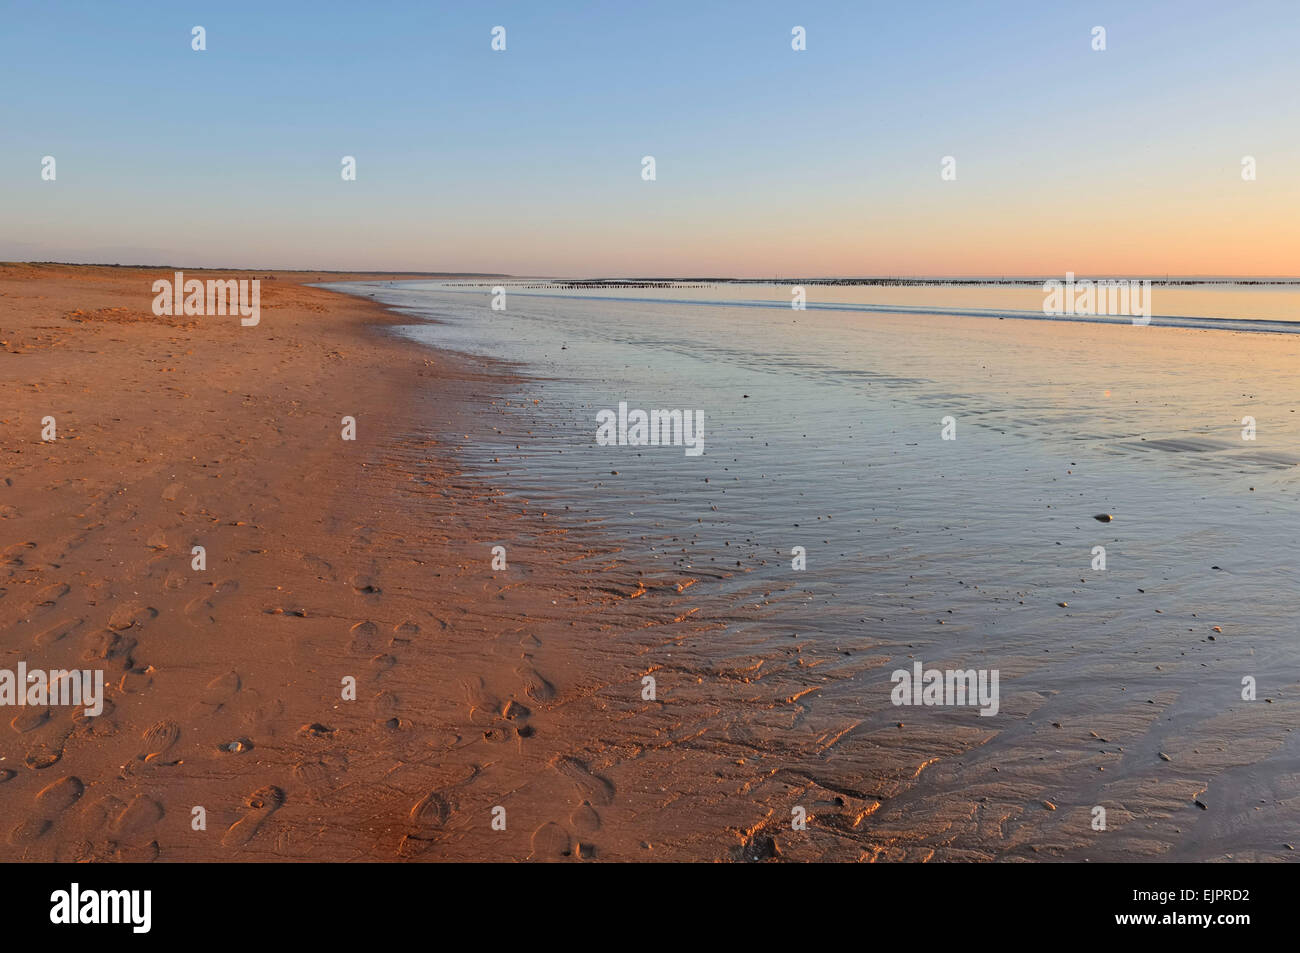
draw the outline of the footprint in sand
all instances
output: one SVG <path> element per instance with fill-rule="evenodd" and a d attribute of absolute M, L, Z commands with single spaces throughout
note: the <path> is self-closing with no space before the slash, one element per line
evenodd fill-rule
<path fill-rule="evenodd" d="M 506 704 L 502 711 L 502 716 L 509 720 L 524 720 L 531 716 L 531 710 L 516 700 L 510 699 Z"/>
<path fill-rule="evenodd" d="M 409 645 L 418 635 L 420 631 L 419 625 L 411 621 L 407 620 L 394 627 L 394 634 L 390 642 L 390 647 L 399 647 Z"/>
<path fill-rule="evenodd" d="M 139 757 L 147 762 L 156 762 L 164 764 L 176 764 L 178 761 L 164 760 L 162 756 L 174 746 L 180 737 L 180 727 L 175 721 L 163 720 L 147 728 L 143 733 L 144 749 Z"/>
<path fill-rule="evenodd" d="M 379 595 L 382 591 L 378 584 L 377 580 L 372 576 L 361 574 L 356 574 L 349 581 L 352 586 L 357 593 L 365 595 Z"/>
<path fill-rule="evenodd" d="M 138 603 L 127 603 L 118 606 L 109 618 L 108 628 L 115 632 L 120 632 L 140 627 L 160 614 L 157 609 Z"/>
<path fill-rule="evenodd" d="M 56 606 L 58 602 L 70 592 L 70 585 L 60 583 L 47 586 L 36 595 L 34 609 L 48 609 Z"/>
<path fill-rule="evenodd" d="M 346 768 L 347 758 L 327 755 L 318 760 L 309 760 L 301 762 L 292 769 L 292 774 L 295 780 L 303 785 L 309 792 L 316 793 L 334 788 Z"/>
<path fill-rule="evenodd" d="M 26 846 L 36 841 L 48 831 L 51 826 L 51 821 L 44 818 L 32 818 L 22 822 L 12 829 L 8 837 L 8 843 L 14 846 Z"/>
<path fill-rule="evenodd" d="M 512 699 L 506 703 L 501 716 L 514 725 L 515 733 L 521 738 L 533 737 L 534 730 L 528 722 L 531 712 L 527 707 Z"/>
<path fill-rule="evenodd" d="M 79 629 L 85 622 L 85 618 L 69 618 L 60 621 L 41 630 L 35 637 L 35 643 L 40 646 L 50 645 L 61 640 Z"/>
<path fill-rule="evenodd" d="M 501 712 L 501 701 L 494 695 L 488 691 L 482 678 L 476 676 L 461 682 L 472 721 L 477 717 L 480 722 L 484 719 L 491 720 Z"/>
<path fill-rule="evenodd" d="M 432 840 L 442 828 L 451 813 L 450 805 L 444 796 L 437 792 L 431 792 L 417 802 L 410 811 L 410 829 L 408 836 L 421 840 Z"/>
<path fill-rule="evenodd" d="M 212 679 L 204 688 L 199 697 L 200 703 L 215 710 L 219 710 L 228 703 L 240 692 L 242 684 L 240 677 L 237 672 L 231 670 Z"/>
<path fill-rule="evenodd" d="M 379 692 L 370 702 L 370 711 L 377 723 L 396 718 L 400 704 L 397 698 L 393 692 Z"/>
<path fill-rule="evenodd" d="M 102 701 L 103 708 L 99 715 L 86 715 L 83 710 L 75 712 L 73 718 L 73 733 L 79 738 L 93 738 L 100 739 L 110 737 L 117 733 L 118 726 L 116 720 L 110 717 L 116 709 L 114 702 L 107 698 Z"/>
<path fill-rule="evenodd" d="M 242 847 L 251 841 L 266 820 L 283 805 L 285 798 L 284 793 L 280 788 L 268 785 L 259 789 L 244 800 L 245 814 L 228 829 L 222 839 L 222 846 L 229 848 Z"/>
<path fill-rule="evenodd" d="M 248 729 L 251 734 L 274 735 L 282 728 L 285 709 L 283 700 L 278 698 L 262 699 L 260 694 L 244 689 L 240 696 L 239 723 Z M 244 701 L 244 694 L 252 694 L 252 700 Z"/>
<path fill-rule="evenodd" d="M 562 826 L 555 822 L 548 822 L 536 830 L 532 835 L 530 860 L 557 861 L 570 858 L 573 852 L 571 835 Z"/>
<path fill-rule="evenodd" d="M 126 694 L 138 694 L 144 692 L 152 685 L 153 676 L 156 671 L 152 665 L 132 665 L 121 677 L 117 685 L 119 691 Z"/>
<path fill-rule="evenodd" d="M 83 812 L 83 822 L 87 830 L 97 832 L 105 831 L 111 822 L 126 806 L 125 802 L 111 795 L 102 795 L 84 807 Z"/>
<path fill-rule="evenodd" d="M 40 707 L 28 706 L 21 710 L 9 723 L 15 732 L 22 734 L 38 729 L 50 719 L 52 713 L 50 707 Z"/>
<path fill-rule="evenodd" d="M 600 776 L 593 774 L 583 762 L 575 758 L 566 756 L 558 758 L 551 764 L 560 774 L 574 783 L 587 801 L 603 806 L 612 804 L 615 790 L 613 784 Z"/>
<path fill-rule="evenodd" d="M 581 834 L 589 835 L 595 833 L 601 826 L 599 815 L 588 801 L 584 801 L 570 816 L 570 822 L 577 831 Z"/>
<path fill-rule="evenodd" d="M 112 861 L 134 863 L 147 863 L 156 860 L 160 852 L 157 841 L 134 845 L 122 844 L 105 840 L 94 842 L 86 839 L 61 842 L 55 848 L 54 860 L 59 863 L 104 863 Z"/>
<path fill-rule="evenodd" d="M 31 770 L 43 770 L 57 763 L 62 759 L 67 741 L 75 729 L 75 724 L 61 721 L 48 721 L 38 729 L 38 739 L 28 751 L 22 763 Z"/>
<path fill-rule="evenodd" d="M 331 774 L 329 767 L 322 761 L 309 761 L 299 763 L 293 768 L 292 773 L 295 779 L 309 788 L 315 788 L 323 786 L 330 780 Z"/>
<path fill-rule="evenodd" d="M 307 554 L 302 557 L 302 560 L 307 569 L 316 575 L 318 579 L 323 579 L 327 581 L 335 581 L 335 577 L 332 565 L 324 559 L 318 556 L 311 554 Z"/>
<path fill-rule="evenodd" d="M 113 845 L 112 859 L 119 862 L 134 863 L 151 863 L 159 857 L 160 849 L 157 840 L 139 844 L 119 844 Z"/>
<path fill-rule="evenodd" d="M 138 646 L 138 641 L 132 636 L 125 636 L 109 630 L 103 630 L 90 635 L 85 641 L 86 648 L 83 657 L 88 660 L 103 660 L 124 659 L 127 666 L 130 666 L 130 653 Z"/>
<path fill-rule="evenodd" d="M 228 579 L 218 583 L 210 584 L 211 588 L 193 599 L 185 608 L 185 613 L 215 623 L 217 619 L 213 615 L 218 605 L 239 589 L 238 580 Z"/>
<path fill-rule="evenodd" d="M 294 765 L 294 779 L 310 788 L 320 788 L 329 787 L 338 771 L 342 771 L 342 768 L 334 768 L 324 761 L 304 761 Z"/>
<path fill-rule="evenodd" d="M 328 741 L 333 739 L 335 730 L 318 722 L 301 726 L 298 732 L 299 736 L 314 741 Z"/>
<path fill-rule="evenodd" d="M 0 564 L 10 567 L 19 567 L 24 565 L 23 554 L 37 547 L 36 542 L 25 542 L 27 543 L 11 544 L 0 551 Z"/>
<path fill-rule="evenodd" d="M 353 625 L 350 630 L 351 640 L 349 646 L 349 652 L 357 654 L 367 654 L 375 652 L 379 648 L 380 632 L 379 626 L 374 621 L 363 621 Z"/>
<path fill-rule="evenodd" d="M 85 791 L 84 783 L 75 776 L 67 776 L 46 786 L 35 796 L 36 804 L 43 817 L 52 818 L 76 803 Z"/>
<path fill-rule="evenodd" d="M 41 770 L 52 766 L 60 761 L 63 755 L 63 747 L 43 743 L 32 748 L 24 757 L 24 765 L 33 770 Z"/>
<path fill-rule="evenodd" d="M 516 674 L 523 680 L 525 694 L 534 701 L 539 703 L 549 701 L 555 697 L 555 690 L 553 685 L 529 665 L 523 665 L 516 669 Z"/>
<path fill-rule="evenodd" d="M 165 814 L 161 804 L 143 794 L 137 794 L 109 824 L 109 832 L 116 838 L 124 838 L 135 840 L 155 827 Z"/>

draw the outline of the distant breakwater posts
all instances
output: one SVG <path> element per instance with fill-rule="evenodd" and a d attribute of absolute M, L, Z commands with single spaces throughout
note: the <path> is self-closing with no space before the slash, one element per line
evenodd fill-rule
<path fill-rule="evenodd" d="M 677 279 L 669 278 L 564 280 L 502 279 L 512 287 L 531 290 L 627 290 L 650 289 L 701 289 L 723 285 L 870 286 L 893 287 L 983 286 L 1029 287 L 1042 288 L 1044 278 L 915 278 L 893 277 L 859 278 L 716 278 L 696 277 Z M 1193 286 L 1287 286 L 1300 287 L 1300 278 L 1163 278 L 1138 276 L 1156 287 Z M 490 284 L 482 281 L 447 282 L 448 287 L 480 288 Z M 1114 281 L 1114 277 L 1091 279 L 1097 281 Z"/>

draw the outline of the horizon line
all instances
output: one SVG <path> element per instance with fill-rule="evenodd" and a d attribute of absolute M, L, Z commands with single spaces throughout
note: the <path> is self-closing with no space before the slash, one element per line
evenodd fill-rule
<path fill-rule="evenodd" d="M 777 284 L 830 282 L 853 283 L 875 282 L 1022 283 L 1061 279 L 1064 275 L 1056 273 L 1026 274 L 892 274 L 773 276 L 700 275 L 648 276 L 623 275 L 615 276 L 517 275 L 503 272 L 391 269 L 244 267 L 162 264 L 129 264 L 117 262 L 73 262 L 49 260 L 1 261 L 0 266 L 16 265 L 118 268 L 149 270 L 241 272 L 261 271 L 297 274 L 403 275 L 468 279 L 497 278 L 518 281 L 550 281 L 568 283 L 635 283 L 656 282 L 765 283 Z M 1126 274 L 1073 272 L 1074 280 L 1146 280 L 1165 283 L 1283 283 L 1300 281 L 1300 275 L 1239 274 Z"/>

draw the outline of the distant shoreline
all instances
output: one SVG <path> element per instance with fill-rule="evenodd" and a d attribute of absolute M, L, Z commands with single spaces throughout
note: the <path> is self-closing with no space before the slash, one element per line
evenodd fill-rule
<path fill-rule="evenodd" d="M 569 279 L 552 279 L 529 286 L 573 290 L 592 289 L 679 287 L 725 284 L 746 285 L 879 286 L 914 287 L 941 286 L 982 286 L 1041 287 L 1046 280 L 1060 280 L 1060 275 L 1039 277 L 1007 278 L 971 278 L 920 277 L 802 278 L 798 277 L 746 278 L 699 277 L 691 278 Z M 1214 285 L 1237 286 L 1300 286 L 1300 277 L 1165 277 L 1114 275 L 1077 275 L 1075 280 L 1149 280 L 1153 286 L 1195 286 Z M 513 281 L 539 282 L 539 279 L 508 278 Z"/>
<path fill-rule="evenodd" d="M 920 287 L 933 286 L 984 286 L 1039 287 L 1044 281 L 1061 278 L 1054 273 L 1035 276 L 904 276 L 802 277 L 648 276 L 617 278 L 604 277 L 576 278 L 540 275 L 515 275 L 497 272 L 473 272 L 334 269 L 237 268 L 198 265 L 86 263 L 47 261 L 14 261 L 0 265 L 51 265 L 75 267 L 234 273 L 301 274 L 341 275 L 373 277 L 382 276 L 390 280 L 423 279 L 453 279 L 457 280 L 490 279 L 536 283 L 538 287 L 574 289 L 637 288 L 716 284 L 759 285 L 874 286 Z M 1075 280 L 1149 280 L 1153 286 L 1223 285 L 1228 286 L 1300 286 L 1300 276 L 1257 276 L 1127 275 L 1079 272 Z"/>

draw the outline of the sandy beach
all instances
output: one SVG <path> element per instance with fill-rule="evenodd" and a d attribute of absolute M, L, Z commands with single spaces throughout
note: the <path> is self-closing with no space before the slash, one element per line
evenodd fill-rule
<path fill-rule="evenodd" d="M 135 267 L 0 265 L 3 485 L 0 489 L 0 667 L 104 670 L 107 698 L 98 717 L 64 707 L 6 709 L 0 744 L 0 858 L 37 861 L 768 860 L 1165 859 L 1178 856 L 1283 860 L 1294 816 L 1295 686 L 1269 686 L 1256 706 L 1201 705 L 1189 720 L 1182 689 L 1125 683 L 1133 674 L 1195 665 L 1157 638 L 1134 663 L 1107 652 L 1066 654 L 1100 694 L 1055 688 L 1040 653 L 1084 637 L 1067 620 L 1046 644 L 1039 616 L 1006 632 L 1000 721 L 969 711 L 900 710 L 889 704 L 890 664 L 911 653 L 937 663 L 968 661 L 950 640 L 1004 617 L 971 601 L 942 640 L 932 633 L 952 594 L 914 589 L 916 564 L 878 567 L 881 590 L 923 604 L 881 628 L 841 629 L 832 610 L 796 611 L 738 568 L 627 560 L 609 526 L 574 507 L 533 504 L 515 480 L 466 473 L 459 460 L 486 440 L 522 447 L 539 424 L 540 392 L 510 364 L 437 350 L 391 332 L 414 319 L 313 283 L 410 277 L 262 272 L 262 318 L 253 328 L 232 317 L 155 317 L 149 286 L 172 272 Z M 1089 820 L 1100 802 L 1116 835 L 1100 842 Z M 806 811 L 808 830 L 791 831 L 792 807 Z M 1244 815 L 1257 815 L 1258 835 L 1239 835 Z M 356 440 L 342 440 L 343 417 L 356 419 Z M 493 546 L 505 546 L 506 568 L 493 570 Z M 43 418 L 53 416 L 58 436 L 42 441 Z M 1024 681 L 1046 670 L 1048 686 Z"/>
<path fill-rule="evenodd" d="M 635 582 L 607 576 L 599 553 L 584 549 L 543 513 L 513 512 L 459 479 L 445 449 L 421 436 L 421 416 L 454 421 L 472 394 L 477 414 L 505 370 L 446 358 L 388 337 L 382 308 L 303 285 L 339 275 L 263 274 L 262 323 L 247 329 L 234 318 L 155 318 L 149 284 L 169 272 L 129 268 L 8 265 L 0 267 L 3 352 L 3 560 L 0 617 L 5 665 L 47 669 L 104 668 L 108 687 L 103 715 L 91 718 L 65 708 L 7 709 L 0 757 L 1 856 L 7 860 L 263 860 L 522 859 L 537 855 L 573 856 L 608 843 L 627 855 L 641 848 L 600 831 L 613 791 L 592 754 L 604 725 L 591 723 L 601 658 L 574 649 L 608 637 Z M 638 604 L 658 603 L 640 622 L 673 615 L 676 597 L 654 588 Z M 491 541 L 509 542 L 509 570 L 490 572 Z M 57 440 L 41 441 L 41 420 L 49 414 L 57 421 Z M 340 440 L 343 415 L 357 420 L 356 441 Z M 490 828 L 497 806 L 508 810 L 505 831 Z M 192 569 L 195 545 L 206 549 L 206 569 Z M 347 677 L 355 679 L 355 702 L 341 698 Z"/>

